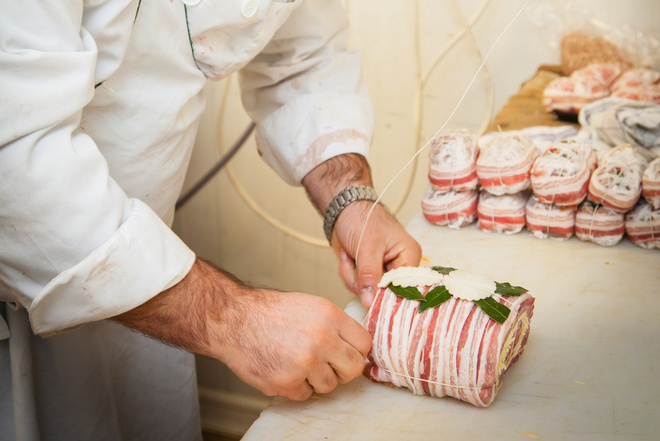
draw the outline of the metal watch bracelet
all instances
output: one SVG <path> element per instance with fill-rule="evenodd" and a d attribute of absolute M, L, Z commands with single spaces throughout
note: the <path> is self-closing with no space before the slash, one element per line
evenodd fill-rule
<path fill-rule="evenodd" d="M 325 235 L 328 241 L 330 241 L 335 224 L 339 215 L 347 206 L 356 201 L 364 200 L 373 201 L 377 200 L 378 196 L 374 189 L 370 187 L 362 185 L 351 185 L 340 191 L 330 203 L 325 213 L 323 226 Z"/>

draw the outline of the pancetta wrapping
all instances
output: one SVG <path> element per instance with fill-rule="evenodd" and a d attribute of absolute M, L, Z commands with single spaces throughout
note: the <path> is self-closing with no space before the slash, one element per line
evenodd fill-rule
<path fill-rule="evenodd" d="M 604 156 L 596 170 L 592 173 L 588 189 L 588 198 L 597 204 L 602 204 L 623 214 L 634 207 L 642 193 L 642 175 L 649 162 L 636 151 L 635 147 L 625 144 L 611 150 Z"/>
<path fill-rule="evenodd" d="M 575 234 L 580 240 L 592 242 L 602 246 L 614 246 L 620 242 L 625 232 L 624 221 L 624 214 L 602 205 L 598 205 L 586 199 L 579 207 L 575 219 Z"/>
<path fill-rule="evenodd" d="M 638 101 L 649 101 L 660 105 L 660 72 L 645 68 L 636 68 L 625 72 L 612 84 L 611 91 L 611 96 L 615 97 L 628 99 Z"/>
<path fill-rule="evenodd" d="M 528 293 L 515 297 L 493 294 L 491 298 L 511 309 L 508 318 L 501 324 L 491 318 L 473 301 L 452 297 L 438 306 L 418 313 L 419 301 L 405 299 L 396 295 L 388 288 L 381 288 L 367 314 L 365 325 L 372 336 L 372 347 L 364 373 L 370 380 L 410 389 L 414 394 L 438 397 L 449 396 L 472 404 L 479 407 L 486 407 L 492 404 L 500 388 L 504 375 L 521 356 L 528 340 L 535 299 Z M 417 286 L 421 294 L 425 296 L 442 283 L 428 286 Z"/>
<path fill-rule="evenodd" d="M 655 209 L 660 208 L 660 158 L 657 158 L 648 165 L 642 177 L 642 195 L 649 204 Z"/>
<path fill-rule="evenodd" d="M 440 134 L 431 140 L 430 147 L 429 180 L 436 190 L 443 192 L 453 191 L 462 191 L 476 189 L 478 182 L 476 171 L 476 161 L 479 151 L 477 136 L 466 129 L 459 129 Z"/>
<path fill-rule="evenodd" d="M 510 195 L 495 196 L 483 190 L 479 195 L 478 212 L 478 228 L 484 231 L 489 232 L 512 234 L 520 232 L 525 226 L 525 206 L 529 195 L 526 191 Z"/>
<path fill-rule="evenodd" d="M 526 206 L 526 222 L 527 228 L 533 236 L 542 239 L 550 238 L 558 240 L 566 240 L 573 236 L 575 230 L 576 214 L 576 207 L 572 206 L 561 207 L 554 204 L 547 204 L 541 203 L 537 197 L 533 195 L 529 199 Z"/>
<path fill-rule="evenodd" d="M 477 214 L 478 197 L 479 193 L 477 190 L 470 190 L 459 192 L 453 191 L 445 192 L 437 191 L 430 185 L 422 200 L 422 211 L 426 219 L 433 224 L 444 225 L 456 229 L 472 223 L 476 220 Z"/>
<path fill-rule="evenodd" d="M 545 150 L 541 156 L 536 159 L 531 171 L 531 185 L 534 193 L 542 203 L 549 204 L 553 203 L 559 206 L 575 206 L 582 202 L 586 196 L 589 184 L 589 180 L 598 163 L 597 155 L 588 145 L 575 142 L 563 142 L 554 145 Z"/>
<path fill-rule="evenodd" d="M 622 71 L 616 64 L 608 63 L 593 63 L 583 68 L 576 70 L 568 77 L 560 77 L 549 83 L 544 90 L 543 103 L 548 112 L 554 111 L 572 114 L 577 114 L 584 105 L 606 97 L 610 95 L 610 87 Z"/>
<path fill-rule="evenodd" d="M 539 155 L 539 151 L 530 137 L 518 131 L 501 132 L 492 137 L 481 147 L 477 162 L 477 174 L 479 182 L 483 189 L 494 195 L 515 194 L 530 187 L 530 172 L 533 162 Z"/>
<path fill-rule="evenodd" d="M 660 249 L 660 208 L 654 208 L 644 200 L 642 199 L 635 208 L 626 214 L 625 219 L 625 230 L 630 241 L 643 248 L 650 249 Z"/>

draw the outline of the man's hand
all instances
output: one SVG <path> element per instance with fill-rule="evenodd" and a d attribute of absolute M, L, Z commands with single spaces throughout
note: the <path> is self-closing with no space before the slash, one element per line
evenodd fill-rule
<path fill-rule="evenodd" d="M 203 355 L 215 358 L 225 363 L 239 378 L 268 395 L 280 395 L 295 400 L 306 400 L 313 392 L 326 393 L 360 375 L 371 344 L 371 336 L 363 327 L 326 299 L 305 294 L 248 288 L 227 274 L 198 259 L 189 273 L 182 281 L 138 307 L 112 319 L 146 334 Z"/>
<path fill-rule="evenodd" d="M 402 266 L 418 266 L 421 258 L 421 247 L 382 205 L 377 204 L 369 217 L 368 214 L 375 203 L 367 201 L 358 201 L 352 203 L 341 212 L 334 227 L 331 245 L 339 257 L 339 273 L 347 288 L 360 296 L 362 304 L 367 308 L 371 305 L 384 270 L 388 270 Z M 303 183 L 311 199 L 322 214 L 337 193 L 350 185 L 363 185 L 372 186 L 370 170 L 365 158 L 355 153 L 334 157 L 322 163 L 304 177 Z"/>

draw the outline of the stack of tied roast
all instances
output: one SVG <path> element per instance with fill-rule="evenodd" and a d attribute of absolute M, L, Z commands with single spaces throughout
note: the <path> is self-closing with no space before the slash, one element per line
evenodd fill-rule
<path fill-rule="evenodd" d="M 588 143 L 577 140 L 565 140 L 540 148 L 522 131 L 492 133 L 479 138 L 465 128 L 438 133 L 430 142 L 429 187 L 422 201 L 423 213 L 427 220 L 435 224 L 459 228 L 478 220 L 478 228 L 485 231 L 511 234 L 520 232 L 526 227 L 535 237 L 565 240 L 575 234 L 579 239 L 606 246 L 616 245 L 626 233 L 632 242 L 644 248 L 660 248 L 660 158 L 649 157 L 648 152 L 627 144 L 611 148 L 599 161 L 596 153 Z"/>

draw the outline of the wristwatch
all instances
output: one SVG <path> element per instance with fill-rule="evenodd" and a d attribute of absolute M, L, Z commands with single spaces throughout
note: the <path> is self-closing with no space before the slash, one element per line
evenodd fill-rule
<path fill-rule="evenodd" d="M 330 242 L 333 230 L 333 229 L 339 215 L 345 208 L 353 202 L 363 200 L 374 201 L 378 201 L 378 196 L 374 189 L 370 187 L 362 185 L 351 185 L 340 191 L 330 203 L 325 213 L 324 220 L 324 232 L 327 239 Z"/>

